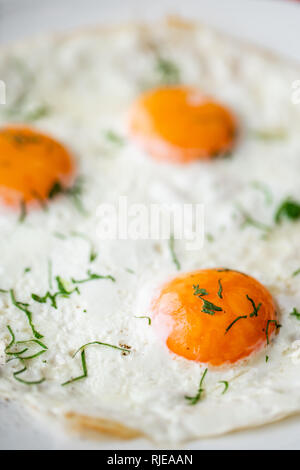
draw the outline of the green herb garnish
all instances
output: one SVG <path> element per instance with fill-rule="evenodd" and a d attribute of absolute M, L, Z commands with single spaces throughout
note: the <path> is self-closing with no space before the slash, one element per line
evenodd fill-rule
<path fill-rule="evenodd" d="M 26 204 L 24 200 L 23 199 L 20 203 L 20 213 L 18 221 L 19 223 L 23 223 L 25 220 L 27 216 L 27 213 Z"/>
<path fill-rule="evenodd" d="M 252 181 L 252 186 L 256 189 L 261 191 L 264 195 L 266 204 L 268 205 L 272 204 L 273 200 L 273 197 L 271 192 L 269 188 L 263 183 L 258 181 L 254 181 L 253 183 Z"/>
<path fill-rule="evenodd" d="M 45 380 L 45 378 L 39 379 L 41 380 L 33 381 L 29 381 L 22 379 L 19 377 L 18 376 L 23 373 L 27 370 L 27 367 L 22 368 L 24 369 L 18 371 L 13 374 L 14 378 L 21 383 L 27 385 L 37 385 L 43 383 Z"/>
<path fill-rule="evenodd" d="M 253 311 L 250 315 L 251 318 L 255 316 L 256 317 L 258 316 L 258 312 L 262 304 L 260 302 L 256 307 L 255 303 L 252 298 L 249 297 L 248 294 L 246 296 L 247 298 L 251 303 L 253 307 Z"/>
<path fill-rule="evenodd" d="M 60 194 L 64 194 L 71 197 L 75 206 L 78 210 L 80 212 L 84 215 L 88 214 L 87 213 L 83 206 L 80 198 L 82 194 L 83 190 L 82 183 L 82 179 L 78 178 L 74 185 L 72 187 L 68 188 L 64 188 L 60 182 L 56 181 L 50 189 L 49 193 L 48 194 L 48 198 L 51 199 L 55 198 L 56 196 Z"/>
<path fill-rule="evenodd" d="M 224 389 L 222 393 L 222 395 L 226 393 L 229 387 L 229 385 L 228 381 L 220 381 L 217 383 L 224 384 Z"/>
<path fill-rule="evenodd" d="M 72 290 L 68 291 L 64 285 L 64 283 L 62 279 L 58 276 L 55 277 L 55 278 L 57 285 L 57 289 L 59 290 L 53 294 L 49 291 L 48 290 L 44 296 L 40 296 L 35 294 L 32 294 L 32 299 L 37 302 L 42 303 L 46 303 L 49 298 L 52 307 L 56 309 L 57 309 L 57 297 L 61 296 L 66 298 L 70 296 L 72 294 L 76 292 L 76 293 L 80 294 L 78 287 Z"/>
<path fill-rule="evenodd" d="M 269 339 L 269 334 L 268 332 L 270 323 L 274 323 L 276 328 L 277 329 L 281 327 L 281 325 L 275 320 L 268 320 L 267 322 L 266 331 L 267 345 L 269 345 L 270 344 Z"/>
<path fill-rule="evenodd" d="M 28 309 L 29 304 L 23 303 L 16 300 L 15 295 L 13 289 L 12 289 L 8 292 L 10 292 L 11 300 L 14 306 L 15 306 L 26 314 L 28 321 L 32 331 L 35 338 L 40 339 L 44 336 L 37 332 L 37 331 L 34 326 L 32 319 L 32 314 Z"/>
<path fill-rule="evenodd" d="M 122 137 L 114 131 L 112 130 L 106 130 L 104 134 L 105 138 L 111 143 L 118 146 L 123 146 L 125 142 L 124 138 Z"/>
<path fill-rule="evenodd" d="M 199 386 L 197 394 L 193 397 L 187 396 L 185 396 L 185 399 L 189 401 L 189 405 L 194 405 L 198 403 L 201 399 L 202 394 L 204 391 L 204 389 L 202 387 L 205 377 L 207 373 L 208 369 L 206 368 L 202 375 Z"/>
<path fill-rule="evenodd" d="M 210 315 L 214 315 L 216 311 L 223 311 L 221 307 L 214 305 L 213 303 L 206 300 L 202 298 L 201 299 L 203 302 L 202 312 L 206 313 Z"/>
<path fill-rule="evenodd" d="M 81 353 L 82 373 L 83 371 L 82 375 L 79 376 L 63 383 L 62 386 L 64 386 L 68 385 L 72 383 L 80 380 L 87 377 L 88 376 L 88 372 L 86 362 L 85 350 L 83 349 Z"/>
<path fill-rule="evenodd" d="M 238 205 L 237 207 L 244 219 L 242 223 L 241 227 L 244 228 L 247 226 L 252 226 L 256 228 L 265 232 L 270 232 L 271 229 L 272 228 L 267 225 L 261 222 L 256 220 L 249 214 L 240 206 Z"/>
<path fill-rule="evenodd" d="M 298 269 L 297 270 L 293 272 L 292 276 L 294 277 L 298 275 L 299 273 L 300 275 L 300 268 Z"/>
<path fill-rule="evenodd" d="M 257 138 L 258 139 L 266 141 L 281 140 L 285 139 L 287 136 L 286 130 L 280 128 L 278 129 L 266 129 L 254 130 L 252 133 L 253 137 Z"/>
<path fill-rule="evenodd" d="M 81 351 L 86 349 L 88 346 L 93 345 L 98 345 L 107 347 L 118 350 L 124 352 L 129 353 L 131 352 L 129 348 L 120 347 L 118 346 L 107 343 L 97 341 L 94 341 L 87 343 L 79 348 L 73 355 L 73 359 L 77 354 L 77 353 Z"/>
<path fill-rule="evenodd" d="M 11 341 L 7 347 L 6 346 L 6 350 L 10 349 L 15 343 L 15 337 L 14 333 L 12 329 L 8 324 L 7 327 L 7 328 L 11 336 Z"/>
<path fill-rule="evenodd" d="M 290 314 L 291 316 L 295 316 L 297 320 L 300 320 L 300 314 L 296 308 L 294 307 L 292 312 Z"/>
<path fill-rule="evenodd" d="M 276 212 L 274 216 L 274 219 L 277 225 L 281 223 L 283 218 L 286 218 L 292 220 L 296 220 L 300 218 L 300 204 L 292 199 L 291 198 L 287 198 L 286 200 L 281 203 Z"/>
<path fill-rule="evenodd" d="M 221 279 L 218 280 L 219 288 L 218 294 L 219 298 L 221 298 L 222 300 L 223 296 L 222 297 L 223 288 L 221 283 Z"/>
<path fill-rule="evenodd" d="M 225 334 L 229 333 L 228 332 L 236 322 L 242 319 L 246 319 L 247 317 L 247 315 L 243 315 L 245 316 L 238 316 L 226 329 Z"/>
<path fill-rule="evenodd" d="M 148 316 L 135 316 L 135 318 L 142 319 L 146 319 L 148 320 L 148 324 L 151 325 L 151 318 Z"/>
<path fill-rule="evenodd" d="M 206 313 L 210 315 L 214 315 L 216 311 L 222 311 L 222 308 L 210 302 L 203 298 L 203 296 L 208 295 L 208 293 L 205 289 L 199 288 L 199 285 L 193 285 L 194 293 L 192 294 L 198 296 L 200 300 L 202 300 L 203 303 L 202 312 Z"/>
<path fill-rule="evenodd" d="M 205 290 L 207 289 L 199 288 L 199 284 L 197 285 L 193 285 L 194 292 L 193 295 L 195 295 L 199 297 L 201 297 L 205 295 L 208 295 L 208 292 Z"/>
<path fill-rule="evenodd" d="M 130 353 L 130 349 L 120 347 L 106 343 L 101 342 L 97 341 L 93 341 L 86 344 L 82 346 L 74 353 L 73 358 L 80 352 L 81 352 L 81 358 L 83 374 L 75 378 L 63 383 L 62 386 L 65 386 L 69 384 L 87 377 L 88 375 L 85 352 L 86 347 L 90 346 L 91 345 L 98 345 L 105 346 L 122 351 L 123 352 Z"/>
<path fill-rule="evenodd" d="M 173 62 L 171 60 L 160 57 L 157 58 L 156 67 L 156 72 L 159 74 L 160 78 L 160 82 L 167 85 L 174 85 L 179 83 L 180 81 L 180 72 L 178 66 Z"/>
<path fill-rule="evenodd" d="M 74 284 L 80 284 L 88 282 L 93 280 L 106 279 L 113 281 L 111 282 L 116 282 L 116 280 L 113 276 L 109 275 L 101 275 L 94 273 L 92 273 L 89 269 L 87 273 L 88 277 L 87 278 L 80 280 L 76 280 L 72 278 L 73 285 Z"/>

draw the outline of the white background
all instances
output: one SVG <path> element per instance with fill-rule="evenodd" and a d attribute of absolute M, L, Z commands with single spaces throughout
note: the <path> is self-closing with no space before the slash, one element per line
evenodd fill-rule
<path fill-rule="evenodd" d="M 0 44 L 49 31 L 60 31 L 81 26 L 112 23 L 141 19 L 152 20 L 162 17 L 167 14 L 179 14 L 184 17 L 201 20 L 233 35 L 264 46 L 300 63 L 300 3 L 283 0 L 50 0 L 0 0 Z M 16 408 L 11 404 L 0 404 L 0 449 L 26 449 L 93 448 L 120 449 L 145 448 L 150 446 L 144 441 L 132 443 L 107 443 L 82 441 L 67 436 L 58 431 L 54 432 L 26 415 L 22 410 Z M 202 440 L 184 448 L 215 449 L 300 449 L 300 418 L 295 417 L 277 424 L 254 430 L 241 432 L 214 439 Z"/>

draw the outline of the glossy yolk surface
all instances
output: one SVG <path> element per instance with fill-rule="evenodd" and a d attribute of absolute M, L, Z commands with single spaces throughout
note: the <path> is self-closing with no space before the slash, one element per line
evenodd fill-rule
<path fill-rule="evenodd" d="M 270 342 L 273 334 L 279 330 L 275 305 L 271 295 L 265 287 L 253 278 L 237 271 L 228 270 L 208 269 L 185 274 L 174 279 L 164 285 L 152 304 L 153 316 L 153 324 L 159 335 L 163 336 L 169 349 L 173 352 L 188 359 L 215 366 L 232 363 L 244 358 L 257 351 Z"/>
<path fill-rule="evenodd" d="M 64 188 L 70 186 L 74 179 L 74 165 L 72 157 L 62 145 L 53 139 L 39 132 L 29 128 L 23 127 L 7 127 L 0 130 L 0 199 L 6 204 L 10 206 L 19 207 L 21 202 L 28 203 L 47 200 L 54 185 L 58 183 Z"/>
<path fill-rule="evenodd" d="M 129 118 L 129 130 L 132 137 L 138 141 L 144 149 L 157 159 L 177 163 L 185 163 L 199 159 L 209 159 L 231 150 L 234 144 L 236 133 L 236 122 L 234 116 L 223 106 L 201 94 L 197 89 L 181 86 L 161 88 L 149 91 L 139 97 L 132 107 Z"/>

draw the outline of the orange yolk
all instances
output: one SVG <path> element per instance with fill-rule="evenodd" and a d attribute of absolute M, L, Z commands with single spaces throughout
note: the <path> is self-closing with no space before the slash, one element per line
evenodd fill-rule
<path fill-rule="evenodd" d="M 233 363 L 247 357 L 269 343 L 273 334 L 279 330 L 275 304 L 268 290 L 255 279 L 237 271 L 217 269 L 208 269 L 188 273 L 178 277 L 163 286 L 159 294 L 152 304 L 153 314 L 153 324 L 158 333 L 163 336 L 169 350 L 188 359 L 215 366 Z"/>
<path fill-rule="evenodd" d="M 26 203 L 30 203 L 47 200 L 51 191 L 55 184 L 59 184 L 62 188 L 66 188 L 70 186 L 74 179 L 74 165 L 72 157 L 62 145 L 53 139 L 39 132 L 26 127 L 16 127 L 0 128 L 0 198 L 5 204 L 15 207 L 19 207 L 21 202 Z"/>
<path fill-rule="evenodd" d="M 209 159 L 231 150 L 234 144 L 236 132 L 236 122 L 234 116 L 223 106 L 207 97 L 203 96 L 199 91 L 193 88 L 183 86 L 154 89 L 145 93 L 134 103 L 129 116 L 129 131 L 133 138 L 139 142 L 144 149 L 157 159 L 177 163 L 185 163 L 201 159 Z"/>

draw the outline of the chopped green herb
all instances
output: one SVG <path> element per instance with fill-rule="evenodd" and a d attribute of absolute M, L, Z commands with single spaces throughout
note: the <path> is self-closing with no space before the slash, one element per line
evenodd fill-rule
<path fill-rule="evenodd" d="M 151 318 L 148 316 L 135 316 L 135 318 L 143 319 L 147 319 L 148 320 L 148 324 L 151 325 Z"/>
<path fill-rule="evenodd" d="M 10 292 L 11 300 L 14 306 L 16 306 L 19 310 L 23 311 L 26 315 L 30 326 L 32 331 L 35 338 L 39 339 L 43 338 L 43 335 L 39 334 L 41 333 L 38 333 L 33 324 L 32 318 L 32 314 L 27 308 L 29 305 L 18 301 L 16 300 L 15 295 L 13 289 L 12 289 L 8 292 Z"/>
<path fill-rule="evenodd" d="M 214 241 L 214 238 L 212 234 L 208 233 L 207 232 L 206 237 L 207 241 L 212 242 Z"/>
<path fill-rule="evenodd" d="M 208 295 L 208 292 L 205 290 L 207 289 L 199 288 L 199 284 L 197 285 L 193 285 L 194 293 L 192 294 L 200 297 L 201 297 L 205 295 Z"/>
<path fill-rule="evenodd" d="M 25 274 L 31 271 L 31 269 L 32 268 L 28 267 L 24 269 L 24 274 Z"/>
<path fill-rule="evenodd" d="M 73 357 L 74 358 L 77 354 L 79 352 L 86 349 L 88 346 L 93 345 L 98 345 L 107 347 L 118 350 L 124 352 L 129 353 L 131 352 L 129 348 L 126 348 L 117 346 L 107 343 L 97 341 L 94 341 L 87 343 L 79 348 L 74 354 Z"/>
<path fill-rule="evenodd" d="M 85 350 L 83 349 L 81 353 L 82 370 L 83 374 L 79 376 L 63 383 L 62 386 L 64 386 L 68 385 L 72 383 L 80 380 L 87 377 L 88 376 L 88 372 L 86 362 Z"/>
<path fill-rule="evenodd" d="M 292 276 L 294 277 L 298 275 L 299 273 L 300 275 L 300 268 L 298 269 L 297 270 L 293 272 Z"/>
<path fill-rule="evenodd" d="M 60 239 L 63 240 L 67 239 L 67 236 L 63 234 L 58 232 L 54 232 L 53 234 L 55 237 Z"/>
<path fill-rule="evenodd" d="M 125 142 L 124 138 L 117 134 L 115 131 L 111 130 L 107 130 L 104 134 L 105 138 L 111 143 L 118 146 L 123 146 Z"/>
<path fill-rule="evenodd" d="M 11 336 L 11 341 L 7 347 L 6 346 L 6 351 L 12 347 L 15 343 L 15 337 L 14 333 L 12 329 L 8 324 L 7 327 L 7 328 Z"/>
<path fill-rule="evenodd" d="M 80 280 L 76 280 L 72 278 L 73 285 L 74 284 L 80 284 L 88 282 L 93 280 L 106 279 L 113 281 L 111 282 L 116 282 L 116 280 L 113 276 L 109 275 L 101 275 L 94 273 L 92 273 L 89 269 L 87 273 L 88 277 L 87 278 Z"/>
<path fill-rule="evenodd" d="M 273 200 L 273 197 L 271 192 L 269 188 L 263 183 L 258 181 L 254 181 L 253 183 L 252 181 L 252 186 L 256 189 L 262 191 L 265 197 L 265 201 L 267 205 L 268 205 L 272 204 Z"/>
<path fill-rule="evenodd" d="M 53 308 L 57 309 L 57 297 L 61 296 L 66 298 L 70 296 L 72 294 L 76 292 L 76 293 L 80 294 L 78 287 L 72 290 L 68 291 L 64 285 L 63 280 L 58 276 L 55 277 L 55 278 L 57 285 L 57 289 L 59 290 L 53 294 L 49 291 L 48 290 L 44 296 L 40 296 L 35 294 L 32 294 L 32 299 L 37 302 L 42 303 L 46 303 L 49 298 L 51 304 Z"/>
<path fill-rule="evenodd" d="M 222 393 L 223 394 L 225 394 L 227 391 L 229 387 L 229 385 L 228 381 L 220 381 L 217 383 L 224 384 L 224 389 Z"/>
<path fill-rule="evenodd" d="M 219 298 L 221 298 L 222 300 L 223 296 L 222 297 L 223 288 L 221 283 L 221 279 L 218 280 L 219 288 L 218 294 Z"/>
<path fill-rule="evenodd" d="M 300 314 L 296 308 L 294 307 L 292 312 L 290 314 L 291 316 L 295 316 L 297 320 L 300 320 Z"/>
<path fill-rule="evenodd" d="M 266 364 L 269 360 L 269 356 L 267 355 L 266 355 L 265 360 Z"/>
<path fill-rule="evenodd" d="M 202 394 L 204 391 L 204 389 L 202 387 L 205 377 L 207 373 L 208 369 L 206 368 L 202 375 L 199 386 L 197 394 L 193 397 L 187 396 L 185 396 L 185 399 L 188 400 L 190 405 L 194 405 L 198 403 L 201 399 Z"/>
<path fill-rule="evenodd" d="M 193 285 L 194 292 L 193 295 L 195 295 L 199 297 L 203 302 L 202 312 L 212 315 L 214 315 L 216 310 L 217 311 L 222 311 L 222 308 L 217 306 L 203 298 L 203 296 L 208 295 L 208 293 L 205 289 L 199 288 L 199 285 Z"/>
<path fill-rule="evenodd" d="M 268 320 L 267 322 L 266 331 L 267 345 L 269 345 L 270 344 L 269 339 L 269 327 L 270 323 L 274 323 L 276 328 L 276 329 L 281 328 L 281 325 L 275 320 Z"/>
<path fill-rule="evenodd" d="M 45 380 L 45 378 L 39 379 L 41 380 L 33 381 L 28 381 L 20 378 L 19 375 L 26 371 L 27 369 L 27 367 L 22 368 L 24 369 L 18 371 L 13 374 L 14 378 L 21 383 L 27 385 L 37 385 L 43 383 Z"/>
<path fill-rule="evenodd" d="M 132 269 L 128 268 L 126 268 L 126 271 L 131 274 L 135 274 L 135 273 Z"/>
<path fill-rule="evenodd" d="M 251 303 L 253 307 L 253 311 L 250 315 L 251 318 L 255 316 L 256 317 L 258 316 L 258 312 L 262 304 L 260 303 L 256 306 L 254 301 L 248 296 L 248 293 L 246 296 L 247 298 Z"/>
<path fill-rule="evenodd" d="M 244 228 L 247 226 L 252 226 L 256 228 L 265 232 L 270 232 L 271 229 L 272 228 L 267 225 L 261 222 L 256 220 L 249 214 L 240 206 L 238 205 L 237 207 L 244 219 L 242 224 L 241 227 Z"/>
<path fill-rule="evenodd" d="M 156 66 L 156 71 L 158 74 L 160 78 L 160 82 L 167 85 L 174 85 L 179 83 L 180 81 L 180 72 L 178 67 L 175 63 L 168 59 L 166 59 L 162 57 L 158 57 L 157 59 Z"/>
<path fill-rule="evenodd" d="M 30 121 L 32 122 L 42 118 L 50 114 L 50 110 L 49 106 L 45 105 L 40 105 L 31 111 L 26 114 L 24 118 L 26 121 Z"/>
<path fill-rule="evenodd" d="M 211 302 L 208 301 L 201 297 L 201 299 L 203 302 L 202 312 L 206 313 L 210 315 L 214 315 L 216 311 L 223 311 L 221 307 L 215 305 Z"/>
<path fill-rule="evenodd" d="M 25 220 L 27 216 L 27 213 L 26 204 L 24 200 L 22 200 L 20 204 L 20 215 L 18 221 L 19 223 L 23 223 Z"/>
<path fill-rule="evenodd" d="M 283 218 L 286 218 L 292 220 L 296 220 L 300 218 L 300 204 L 296 201 L 290 198 L 288 198 L 282 202 L 279 206 L 274 216 L 274 219 L 277 224 L 281 223 Z"/>
<path fill-rule="evenodd" d="M 266 141 L 278 140 L 282 140 L 286 138 L 287 134 L 285 130 L 281 128 L 277 128 L 279 129 L 265 129 L 255 130 L 252 132 L 252 136 L 258 139 Z"/>
<path fill-rule="evenodd" d="M 226 329 L 225 334 L 229 333 L 228 332 L 236 322 L 242 319 L 246 319 L 247 317 L 247 315 L 243 315 L 245 316 L 238 316 Z"/>
<path fill-rule="evenodd" d="M 73 358 L 80 352 L 81 352 L 81 358 L 83 374 L 62 384 L 62 386 L 64 386 L 76 381 L 80 380 L 88 376 L 88 372 L 87 369 L 85 351 L 86 347 L 90 346 L 91 345 L 99 345 L 108 347 L 119 350 L 123 352 L 130 353 L 130 351 L 128 348 L 124 348 L 113 345 L 110 344 L 97 341 L 93 341 L 86 344 L 82 346 L 74 353 Z"/>
<path fill-rule="evenodd" d="M 80 212 L 84 215 L 88 214 L 87 213 L 82 204 L 80 197 L 82 194 L 83 189 L 82 186 L 82 179 L 78 178 L 74 185 L 72 187 L 68 188 L 64 188 L 60 182 L 58 181 L 54 183 L 49 192 L 48 197 L 49 199 L 53 199 L 55 197 L 60 194 L 64 194 L 71 197 L 75 206 L 78 210 Z"/>
<path fill-rule="evenodd" d="M 174 246 L 175 241 L 174 238 L 174 234 L 171 234 L 169 241 L 169 247 L 171 254 L 172 260 L 175 265 L 178 271 L 179 270 L 181 269 L 181 266 L 175 253 Z"/>

